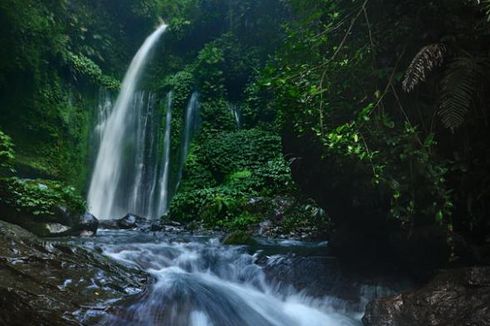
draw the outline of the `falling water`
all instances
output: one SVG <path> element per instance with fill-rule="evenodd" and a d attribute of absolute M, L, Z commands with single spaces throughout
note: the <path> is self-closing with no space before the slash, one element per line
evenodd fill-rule
<path fill-rule="evenodd" d="M 154 215 L 158 217 L 166 213 L 168 209 L 169 189 L 169 183 L 170 161 L 171 128 L 172 110 L 172 103 L 173 95 L 171 91 L 168 95 L 167 109 L 165 126 L 164 141 L 164 153 L 160 170 L 160 192 L 158 209 Z"/>
<path fill-rule="evenodd" d="M 231 105 L 230 107 L 230 111 L 236 123 L 237 128 L 241 128 L 241 114 L 238 106 L 236 105 Z"/>
<path fill-rule="evenodd" d="M 199 110 L 200 106 L 198 98 L 199 96 L 197 92 L 194 92 L 191 97 L 188 104 L 186 111 L 185 122 L 185 128 L 183 134 L 181 145 L 180 157 L 178 174 L 177 179 L 177 188 L 179 184 L 182 177 L 183 170 L 186 159 L 189 153 L 190 145 L 193 137 L 199 126 Z"/>
<path fill-rule="evenodd" d="M 127 187 L 131 181 L 124 173 L 125 160 L 129 158 L 126 151 L 128 136 L 129 136 L 132 119 L 128 119 L 133 112 L 130 111 L 141 107 L 136 96 L 138 84 L 153 48 L 168 26 L 163 24 L 147 38 L 133 59 L 123 81 L 119 96 L 105 124 L 88 194 L 88 202 L 90 211 L 99 218 L 114 218 L 126 213 L 131 209 L 131 202 L 118 195 L 118 190 L 122 187 Z"/>

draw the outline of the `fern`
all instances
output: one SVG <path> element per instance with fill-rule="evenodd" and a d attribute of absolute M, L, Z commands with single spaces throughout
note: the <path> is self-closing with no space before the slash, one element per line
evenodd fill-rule
<path fill-rule="evenodd" d="M 484 73 L 486 67 L 485 60 L 480 59 L 468 54 L 464 54 L 454 58 L 450 63 L 445 70 L 443 78 L 441 82 L 441 90 L 439 104 L 439 109 L 438 113 L 445 127 L 453 131 L 463 124 L 465 115 L 469 110 L 474 100 L 477 90 L 479 79 Z"/>
<path fill-rule="evenodd" d="M 439 67 L 443 64 L 446 51 L 446 45 L 439 43 L 424 46 L 416 55 L 409 66 L 405 75 L 403 82 L 402 81 L 403 90 L 408 93 L 412 91 L 417 85 L 425 81 L 430 73 L 437 67 Z"/>
<path fill-rule="evenodd" d="M 483 5 L 483 10 L 484 10 L 487 17 L 487 21 L 489 21 L 490 23 L 490 0 L 482 0 L 481 3 L 482 7 Z"/>

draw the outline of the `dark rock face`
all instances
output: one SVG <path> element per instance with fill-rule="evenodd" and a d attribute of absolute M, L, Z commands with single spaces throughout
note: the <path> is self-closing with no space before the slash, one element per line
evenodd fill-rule
<path fill-rule="evenodd" d="M 122 229 L 134 229 L 141 225 L 148 223 L 146 222 L 148 221 L 144 218 L 133 214 L 127 214 L 127 215 L 117 221 L 117 226 Z"/>
<path fill-rule="evenodd" d="M 332 292 L 335 286 L 339 283 L 341 275 L 339 266 L 335 258 L 329 257 L 304 257 L 293 255 L 270 257 L 267 263 L 264 267 L 264 271 L 268 278 L 274 283 L 290 284 L 299 289 L 305 290 L 309 295 L 320 297 Z"/>
<path fill-rule="evenodd" d="M 135 294 L 142 293 L 147 281 L 146 275 L 136 270 L 132 270 L 113 263 L 108 259 L 102 256 L 77 247 L 72 247 L 54 242 L 43 242 L 39 240 L 32 234 L 17 226 L 0 221 L 0 325 L 64 325 L 79 324 L 84 321 L 85 312 L 90 312 L 94 315 L 108 307 L 109 301 L 114 302 Z"/>
<path fill-rule="evenodd" d="M 450 271 L 444 273 L 438 276 L 425 287 L 416 291 L 402 294 L 392 297 L 373 301 L 368 304 L 363 321 L 366 326 L 423 326 L 432 325 L 437 326 L 490 325 L 490 267 L 477 267 Z"/>
<path fill-rule="evenodd" d="M 86 232 L 88 232 L 94 235 L 96 234 L 99 223 L 98 219 L 93 215 L 89 213 L 85 213 L 80 217 L 79 224 L 79 229 L 81 233 Z"/>

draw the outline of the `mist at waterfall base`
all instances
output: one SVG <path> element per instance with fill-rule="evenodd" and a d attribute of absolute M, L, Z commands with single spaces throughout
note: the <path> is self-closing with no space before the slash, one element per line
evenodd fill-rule
<path fill-rule="evenodd" d="M 377 296 L 391 294 L 390 290 L 375 286 L 361 286 L 357 287 L 356 302 L 338 298 L 333 287 L 341 287 L 340 293 L 345 291 L 338 276 L 339 272 L 336 260 L 325 255 L 327 243 L 307 243 L 292 241 L 261 242 L 253 248 L 242 246 L 225 246 L 212 237 L 201 236 L 142 233 L 137 231 L 103 230 L 97 238 L 85 241 L 86 246 L 99 248 L 107 256 L 123 264 L 146 271 L 152 278 L 148 290 L 124 302 L 112 303 L 113 308 L 109 310 L 99 309 L 84 311 L 81 321 L 87 324 L 120 325 L 219 326 L 338 326 L 361 325 L 360 319 L 367 301 Z M 295 289 L 296 284 L 302 285 L 303 291 Z M 293 276 L 294 283 L 285 275 Z"/>
<path fill-rule="evenodd" d="M 167 93 L 164 115 L 159 109 L 157 98 L 154 93 L 142 91 L 138 88 L 145 68 L 151 57 L 151 51 L 168 26 L 162 24 L 153 34 L 148 37 L 133 59 L 122 84 L 120 93 L 115 103 L 112 103 L 111 95 L 107 92 L 100 98 L 99 111 L 93 137 L 93 142 L 97 152 L 88 194 L 88 205 L 90 212 L 101 219 L 118 218 L 130 213 L 149 218 L 159 218 L 167 212 L 169 200 L 180 179 L 192 136 L 197 127 L 199 102 L 197 92 L 191 96 L 185 118 L 185 128 L 182 132 L 181 147 L 178 159 L 173 161 L 178 163 L 176 180 L 170 183 L 171 157 L 171 148 L 172 92 Z"/>

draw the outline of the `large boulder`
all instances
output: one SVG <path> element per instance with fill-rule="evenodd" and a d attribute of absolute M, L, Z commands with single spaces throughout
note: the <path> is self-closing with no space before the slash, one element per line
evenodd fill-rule
<path fill-rule="evenodd" d="M 97 231 L 99 223 L 98 219 L 93 215 L 92 214 L 87 212 L 80 217 L 78 225 L 78 228 L 81 234 L 88 235 L 95 235 Z"/>
<path fill-rule="evenodd" d="M 0 325 L 73 325 L 88 322 L 84 316 L 96 316 L 108 308 L 108 302 L 115 302 L 128 297 L 133 294 L 143 293 L 148 276 L 139 271 L 130 269 L 116 264 L 105 257 L 78 247 L 74 247 L 54 242 L 42 242 L 34 235 L 15 225 L 0 221 Z"/>
<path fill-rule="evenodd" d="M 449 271 L 439 275 L 423 288 L 418 290 L 397 295 L 392 297 L 376 300 L 368 304 L 363 321 L 366 326 L 426 326 L 430 325 L 437 326 L 486 325 L 490 325 L 490 267 L 476 267 Z"/>
<path fill-rule="evenodd" d="M 120 229 L 134 229 L 147 223 L 148 222 L 145 218 L 138 216 L 134 214 L 127 214 L 122 218 L 117 221 L 117 224 Z"/>

